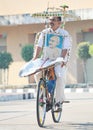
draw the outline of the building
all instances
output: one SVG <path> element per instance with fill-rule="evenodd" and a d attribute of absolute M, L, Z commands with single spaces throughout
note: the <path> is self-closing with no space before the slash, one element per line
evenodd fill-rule
<path fill-rule="evenodd" d="M 29 14 L 25 14 L 21 15 L 14 15 L 0 16 L 0 51 L 6 51 L 11 53 L 14 61 L 10 66 L 9 73 L 9 79 L 8 84 L 13 85 L 21 85 L 28 84 L 28 77 L 22 78 L 21 79 L 18 75 L 19 71 L 23 64 L 25 64 L 25 63 L 21 57 L 21 48 L 26 44 L 34 44 L 35 37 L 37 33 L 41 31 L 45 26 L 44 21 L 43 19 L 34 18 Z M 83 10 L 78 10 L 70 11 L 70 13 L 74 14 L 80 17 L 82 19 L 80 20 L 74 20 L 70 18 L 65 21 L 67 21 L 65 27 L 69 32 L 71 35 L 73 40 L 72 45 L 73 43 L 71 58 L 70 60 L 68 73 L 67 80 L 67 84 L 74 83 L 82 83 L 83 81 L 83 72 L 82 63 L 77 57 L 76 52 L 77 44 L 80 42 L 84 41 L 88 41 L 91 43 L 93 43 L 93 14 L 92 16 L 93 9 L 85 9 Z M 93 82 L 92 74 L 93 72 L 93 58 L 89 59 L 87 65 L 88 78 L 88 82 L 91 83 Z M 0 84 L 2 84 L 3 78 L 3 74 L 0 70 Z"/>

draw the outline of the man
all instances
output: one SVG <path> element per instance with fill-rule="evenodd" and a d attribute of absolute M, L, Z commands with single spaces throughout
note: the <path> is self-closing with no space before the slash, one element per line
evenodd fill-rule
<path fill-rule="evenodd" d="M 49 23 L 50 27 L 46 29 L 44 29 L 41 33 L 39 37 L 37 46 L 36 47 L 34 55 L 33 60 L 37 59 L 39 56 L 41 51 L 43 51 L 42 58 L 43 59 L 48 59 L 46 58 L 53 60 L 57 58 L 58 57 L 64 57 L 62 58 L 66 61 L 64 62 L 63 62 L 55 67 L 55 73 L 57 78 L 56 83 L 56 102 L 57 100 L 58 104 L 62 104 L 65 100 L 64 90 L 65 84 L 66 72 L 67 68 L 67 64 L 69 57 L 69 53 L 71 49 L 71 42 L 70 37 L 68 32 L 60 27 L 61 25 L 61 17 L 54 16 L 50 18 L 50 22 Z M 59 47 L 59 51 L 56 52 L 56 53 L 51 50 L 52 55 L 54 55 L 54 57 L 50 55 L 49 56 L 50 51 L 48 51 L 45 45 L 43 44 L 45 44 L 46 34 L 50 34 L 59 35 L 63 36 L 63 40 L 61 44 L 61 47 Z M 38 84 L 38 82 L 39 78 L 40 80 L 40 75 L 36 76 L 35 78 Z M 58 48 L 58 46 L 56 46 L 54 47 Z M 59 106 L 60 108 L 60 105 Z"/>

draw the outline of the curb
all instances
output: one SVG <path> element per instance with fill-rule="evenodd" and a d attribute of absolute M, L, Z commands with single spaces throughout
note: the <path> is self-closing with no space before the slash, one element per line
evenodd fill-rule
<path fill-rule="evenodd" d="M 81 93 L 86 92 L 93 93 L 93 87 L 91 88 L 65 88 L 64 91 L 66 93 L 72 93 L 70 92 Z"/>
<path fill-rule="evenodd" d="M 24 89 L 0 89 L 0 101 L 4 101 L 17 100 L 21 100 L 32 99 L 36 98 L 36 89 L 32 88 L 28 88 Z M 65 88 L 64 91 L 66 93 L 85 93 L 83 92 L 93 93 L 93 88 Z"/>
<path fill-rule="evenodd" d="M 4 101 L 17 100 L 23 100 L 30 99 L 34 99 L 36 94 L 34 93 L 36 93 L 35 90 L 36 89 L 30 88 L 26 89 L 0 89 L 0 101 Z"/>

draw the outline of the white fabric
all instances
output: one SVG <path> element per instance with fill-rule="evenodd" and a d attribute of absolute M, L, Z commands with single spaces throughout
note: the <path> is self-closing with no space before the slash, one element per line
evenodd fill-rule
<path fill-rule="evenodd" d="M 50 66 L 61 63 L 61 62 L 65 60 L 61 57 L 57 57 L 59 58 L 55 58 L 57 59 L 52 61 L 49 59 L 42 60 L 42 58 L 37 58 L 36 60 L 32 60 L 27 63 L 20 69 L 19 76 L 21 77 L 25 77 L 37 72 L 38 72 L 42 69 L 40 68 L 44 69 L 49 67 Z"/>
<path fill-rule="evenodd" d="M 54 31 L 50 28 L 43 30 L 41 33 L 40 37 L 38 41 L 38 46 L 42 48 L 44 40 L 43 42 L 44 38 L 44 36 L 46 33 L 56 33 L 61 35 L 64 36 L 63 49 L 66 49 L 71 48 L 71 39 L 69 38 L 71 38 L 67 31 L 60 28 L 59 28 L 54 32 L 52 32 Z"/>
<path fill-rule="evenodd" d="M 60 101 L 61 103 L 64 99 L 65 101 L 64 89 L 65 85 L 66 75 L 67 67 L 66 66 L 62 67 L 60 66 L 62 65 L 57 65 L 55 68 L 55 73 L 57 77 L 56 84 L 56 99 L 58 103 Z M 56 34 L 54 33 L 59 34 L 63 36 L 64 36 L 63 46 L 62 49 L 67 49 L 69 51 L 71 48 L 71 41 L 69 33 L 67 31 L 60 28 L 59 28 L 54 32 L 51 28 L 47 28 L 49 29 L 46 29 L 42 31 L 38 41 L 38 46 L 42 48 L 44 43 L 44 37 L 46 33 L 53 33 Z M 35 76 L 36 83 L 38 84 L 38 82 L 41 76 L 41 73 L 37 74 Z M 68 59 L 68 56 L 69 58 L 68 54 L 65 59 L 67 63 Z M 59 56 L 60 58 L 60 55 Z"/>
<path fill-rule="evenodd" d="M 62 65 L 57 65 L 55 68 L 55 73 L 57 78 L 56 83 L 56 101 L 59 102 L 60 101 L 61 102 L 65 100 L 64 87 L 65 87 L 66 75 L 67 67 L 66 66 L 62 67 L 60 66 Z M 34 75 L 34 76 L 37 86 L 38 84 L 38 83 L 41 77 L 42 77 L 42 73 L 40 72 Z"/>
<path fill-rule="evenodd" d="M 56 101 L 59 102 L 60 101 L 61 102 L 65 100 L 64 87 L 65 89 L 66 75 L 67 67 L 66 66 L 62 67 L 60 66 L 62 65 L 57 65 L 55 68 L 55 73 L 57 78 L 56 83 Z"/>

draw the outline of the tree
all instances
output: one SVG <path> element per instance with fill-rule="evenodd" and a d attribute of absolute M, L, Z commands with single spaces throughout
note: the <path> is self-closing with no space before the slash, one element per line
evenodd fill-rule
<path fill-rule="evenodd" d="M 78 56 L 83 62 L 83 66 L 84 78 L 84 82 L 87 83 L 87 75 L 86 64 L 88 59 L 92 57 L 91 56 L 89 53 L 89 46 L 90 46 L 89 42 L 82 42 L 78 44 L 77 52 Z"/>
<path fill-rule="evenodd" d="M 7 52 L 2 52 L 0 53 L 0 68 L 1 70 L 4 70 L 4 84 L 6 82 L 8 84 L 8 77 L 9 77 L 8 71 L 9 71 L 9 67 L 12 61 L 13 62 L 13 60 L 11 54 Z M 5 78 L 5 71 L 7 71 L 7 80 L 6 80 L 6 78 Z M 6 81 L 7 81 L 7 82 Z"/>
<path fill-rule="evenodd" d="M 89 53 L 92 57 L 93 55 L 93 45 L 92 43 L 89 47 Z"/>
<path fill-rule="evenodd" d="M 34 48 L 33 50 L 34 46 L 35 45 L 29 44 L 24 46 L 23 47 L 21 53 L 23 59 L 27 62 L 31 60 L 33 56 L 33 54 Z"/>
<path fill-rule="evenodd" d="M 34 45 L 30 44 L 26 45 L 22 48 L 21 54 L 23 59 L 27 62 L 31 60 L 33 56 L 34 50 Z M 30 76 L 28 76 L 28 81 L 30 84 Z"/>

